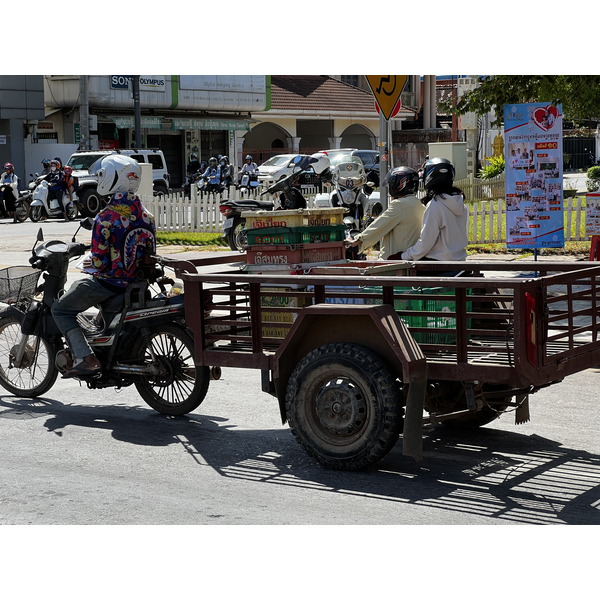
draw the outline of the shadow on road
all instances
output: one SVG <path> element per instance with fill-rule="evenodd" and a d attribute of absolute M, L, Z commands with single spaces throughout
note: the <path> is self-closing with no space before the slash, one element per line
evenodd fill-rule
<path fill-rule="evenodd" d="M 181 445 L 182 459 L 190 458 L 198 465 L 211 467 L 223 476 L 273 485 L 280 485 L 369 498 L 391 503 L 404 503 L 447 510 L 452 523 L 451 512 L 489 517 L 510 523 L 539 524 L 600 524 L 600 456 L 564 447 L 551 439 L 486 428 L 463 434 L 440 428 L 428 432 L 424 440 L 424 460 L 419 464 L 401 455 L 401 443 L 371 471 L 350 473 L 324 469 L 307 456 L 294 439 L 289 429 L 246 430 L 230 425 L 227 418 L 198 414 L 181 417 L 165 417 L 149 409 L 125 405 L 77 406 L 46 399 L 28 400 L 0 395 L 0 418 L 9 419 L 45 418 L 44 426 L 56 435 L 62 435 L 65 428 L 72 426 L 107 429 L 118 442 L 149 446 Z"/>

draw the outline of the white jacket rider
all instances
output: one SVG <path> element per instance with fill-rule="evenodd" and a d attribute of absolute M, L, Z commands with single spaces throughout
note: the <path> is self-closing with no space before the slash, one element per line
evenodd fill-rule
<path fill-rule="evenodd" d="M 453 187 L 454 169 L 451 163 L 445 159 L 434 158 L 425 165 L 425 186 L 429 200 L 424 213 L 420 237 L 416 243 L 403 252 L 401 256 L 403 260 L 413 260 L 428 259 L 442 261 L 464 261 L 467 257 L 466 249 L 468 242 L 468 210 L 464 203 L 464 197 L 461 191 Z"/>

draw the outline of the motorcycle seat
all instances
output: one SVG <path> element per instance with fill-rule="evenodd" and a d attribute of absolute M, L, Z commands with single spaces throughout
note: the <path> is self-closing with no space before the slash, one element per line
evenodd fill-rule
<path fill-rule="evenodd" d="M 239 200 L 234 202 L 235 206 L 242 208 L 271 210 L 274 206 L 274 203 L 269 201 L 252 200 Z"/>

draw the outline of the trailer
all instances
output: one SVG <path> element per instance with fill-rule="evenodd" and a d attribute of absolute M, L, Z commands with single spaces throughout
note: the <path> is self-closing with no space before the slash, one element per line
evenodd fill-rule
<path fill-rule="evenodd" d="M 529 421 L 529 398 L 533 393 L 570 375 L 600 364 L 598 287 L 600 267 L 588 262 L 466 262 L 342 261 L 320 266 L 292 265 L 284 275 L 266 265 L 249 274 L 244 254 L 230 255 L 170 262 L 184 282 L 186 321 L 195 339 L 195 365 L 220 369 L 230 367 L 260 369 L 263 391 L 276 397 L 281 416 L 305 451 L 326 467 L 345 470 L 365 469 L 379 461 L 402 437 L 403 453 L 421 461 L 423 428 L 438 425 L 469 430 L 486 424 L 508 411 L 514 412 L 516 424 Z"/>

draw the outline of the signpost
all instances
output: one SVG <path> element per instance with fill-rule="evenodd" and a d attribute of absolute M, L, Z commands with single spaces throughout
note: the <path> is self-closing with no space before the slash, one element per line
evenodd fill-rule
<path fill-rule="evenodd" d="M 389 143 L 388 127 L 390 118 L 394 116 L 399 111 L 401 104 L 400 99 L 401 93 L 409 76 L 389 75 L 367 75 L 366 78 L 373 94 L 376 102 L 380 116 L 380 137 L 379 145 L 380 167 L 380 197 L 383 208 L 387 209 L 387 190 L 383 184 L 388 171 Z"/>

